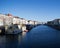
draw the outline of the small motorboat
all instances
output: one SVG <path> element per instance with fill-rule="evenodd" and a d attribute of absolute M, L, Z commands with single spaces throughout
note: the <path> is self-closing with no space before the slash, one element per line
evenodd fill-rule
<path fill-rule="evenodd" d="M 28 30 L 24 30 L 24 32 L 28 32 Z"/>
<path fill-rule="evenodd" d="M 28 32 L 27 28 L 26 30 L 26 25 L 23 25 L 22 28 L 22 32 Z"/>
<path fill-rule="evenodd" d="M 22 30 L 18 28 L 18 25 L 14 24 L 16 25 L 13 25 L 9 26 L 7 30 L 6 29 L 6 34 L 17 34 L 22 33 Z"/>
<path fill-rule="evenodd" d="M 34 28 L 34 25 L 28 24 L 27 23 L 26 28 L 29 32 L 32 28 Z"/>

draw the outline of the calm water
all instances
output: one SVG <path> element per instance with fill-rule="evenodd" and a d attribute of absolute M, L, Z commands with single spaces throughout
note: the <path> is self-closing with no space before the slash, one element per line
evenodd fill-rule
<path fill-rule="evenodd" d="M 60 48 L 60 31 L 59 31 L 47 26 L 42 25 L 40 26 L 39 26 L 35 28 L 33 28 L 30 32 L 26 33 L 24 31 L 22 34 L 18 35 L 8 35 L 0 36 L 0 48 Z"/>

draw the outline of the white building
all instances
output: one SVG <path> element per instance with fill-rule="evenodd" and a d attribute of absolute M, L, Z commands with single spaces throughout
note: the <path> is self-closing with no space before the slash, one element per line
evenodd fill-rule
<path fill-rule="evenodd" d="M 53 21 L 54 25 L 60 25 L 60 19 L 56 19 L 54 20 Z"/>
<path fill-rule="evenodd" d="M 25 24 L 28 24 L 28 20 L 25 20 Z"/>
<path fill-rule="evenodd" d="M 30 20 L 28 20 L 28 24 L 30 24 L 34 25 L 34 21 Z"/>
<path fill-rule="evenodd" d="M 11 25 L 12 23 L 12 21 L 13 17 L 8 15 L 0 14 L 0 25 Z"/>
<path fill-rule="evenodd" d="M 8 14 L 9 15 L 5 15 L 4 18 L 4 22 L 5 20 L 4 24 L 7 25 L 11 25 L 13 22 L 13 16 Z"/>
<path fill-rule="evenodd" d="M 60 18 L 59 20 L 59 25 L 60 23 Z"/>
<path fill-rule="evenodd" d="M 0 14 L 0 26 L 3 26 L 4 24 L 4 16 L 6 15 Z"/>
<path fill-rule="evenodd" d="M 22 24 L 26 24 L 26 20 L 23 18 L 21 18 L 22 22 Z"/>
<path fill-rule="evenodd" d="M 20 24 L 20 18 L 16 16 L 14 16 L 13 19 L 13 24 Z"/>

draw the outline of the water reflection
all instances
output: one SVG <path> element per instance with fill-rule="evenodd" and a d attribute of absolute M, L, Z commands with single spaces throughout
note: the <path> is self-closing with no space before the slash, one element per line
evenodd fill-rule
<path fill-rule="evenodd" d="M 6 48 L 19 48 L 19 44 L 21 41 L 21 36 L 19 35 L 6 35 Z"/>
<path fill-rule="evenodd" d="M 6 44 L 5 40 L 6 42 L 5 37 L 6 36 L 1 36 L 0 34 L 0 48 L 5 48 L 5 42 Z"/>
<path fill-rule="evenodd" d="M 28 33 L 24 32 L 21 33 L 23 34 L 15 35 L 8 35 L 0 36 L 0 48 L 60 48 L 60 31 L 54 29 L 47 26 L 39 26 L 33 29 L 29 32 Z"/>
<path fill-rule="evenodd" d="M 4 42 L 6 42 L 5 46 L 7 47 L 5 48 L 22 48 L 22 41 L 25 36 L 26 36 L 26 32 L 22 32 L 22 34 L 16 35 L 6 35 L 5 39 L 6 37 L 6 41 Z"/>
<path fill-rule="evenodd" d="M 18 37 L 17 36 L 9 35 L 7 36 L 6 37 L 6 48 L 18 48 Z"/>
<path fill-rule="evenodd" d="M 24 38 L 26 36 L 26 32 L 22 32 L 22 37 Z"/>

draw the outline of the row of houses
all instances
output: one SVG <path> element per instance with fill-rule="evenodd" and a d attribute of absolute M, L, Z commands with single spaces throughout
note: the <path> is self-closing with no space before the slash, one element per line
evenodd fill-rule
<path fill-rule="evenodd" d="M 54 19 L 56 20 L 48 21 L 47 24 L 50 25 L 60 25 L 60 19 Z"/>
<path fill-rule="evenodd" d="M 31 25 L 39 24 L 39 22 L 30 20 L 27 20 L 23 18 L 17 17 L 19 16 L 14 16 L 10 14 L 4 14 L 6 15 L 0 14 L 0 24 L 3 25 L 4 24 L 5 25 L 18 24 L 33 24 Z"/>
<path fill-rule="evenodd" d="M 60 19 L 54 19 L 56 20 L 49 21 L 48 20 L 47 25 L 55 29 L 60 30 Z"/>
<path fill-rule="evenodd" d="M 40 22 L 31 20 L 27 20 L 23 18 L 17 17 L 19 16 L 14 16 L 10 14 L 0 14 L 0 33 L 3 32 L 1 33 L 6 33 L 4 32 L 8 30 L 7 34 L 8 32 L 9 34 L 9 30 L 12 32 L 11 30 L 12 30 L 11 26 L 13 26 L 16 25 L 14 26 L 18 25 L 18 27 L 21 31 L 22 29 L 22 32 L 26 31 L 31 29 L 37 25 L 41 23 Z M 9 29 L 9 28 L 10 28 L 11 29 Z"/>

